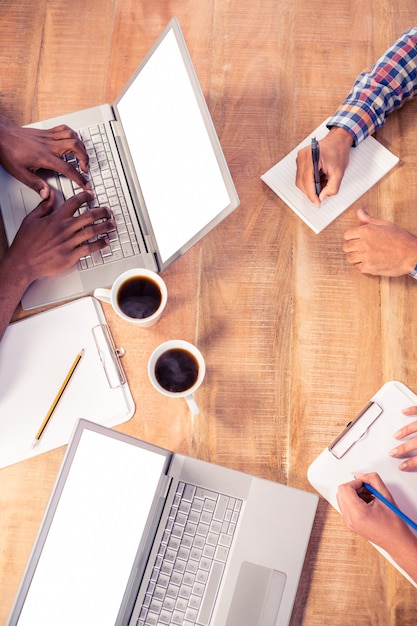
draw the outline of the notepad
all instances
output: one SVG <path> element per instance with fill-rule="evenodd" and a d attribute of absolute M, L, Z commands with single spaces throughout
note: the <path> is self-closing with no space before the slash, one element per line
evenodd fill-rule
<path fill-rule="evenodd" d="M 261 178 L 317 235 L 373 186 L 399 162 L 399 158 L 389 151 L 371 136 L 350 151 L 349 165 L 343 178 L 339 192 L 336 196 L 327 198 L 318 209 L 295 185 L 296 173 L 296 156 L 300 149 L 311 144 L 311 138 L 315 136 L 318 140 L 323 139 L 328 131 L 325 121 L 283 159 L 261 176 Z"/>
<path fill-rule="evenodd" d="M 416 420 L 416 416 L 405 416 L 401 410 L 417 404 L 417 396 L 409 388 L 399 381 L 390 381 L 383 386 L 371 399 L 364 409 L 353 419 L 333 442 L 320 455 L 308 468 L 308 478 L 313 487 L 335 508 L 340 512 L 337 500 L 337 492 L 339 485 L 353 480 L 353 472 L 367 473 L 372 472 L 378 473 L 391 493 L 399 509 L 417 523 L 417 476 L 415 472 L 403 472 L 398 469 L 401 459 L 392 458 L 389 454 L 390 450 L 402 442 L 393 437 L 394 433 L 402 427 Z M 417 585 L 392 559 L 385 551 L 375 546 L 412 584 Z M 417 531 L 411 530 L 416 536 Z"/>
<path fill-rule="evenodd" d="M 128 420 L 134 414 L 134 402 L 121 365 L 119 354 L 114 345 L 100 304 L 92 297 L 86 297 L 9 325 L 0 345 L 0 468 L 68 443 L 75 425 L 80 417 L 111 427 Z M 68 372 L 76 356 L 83 348 L 84 354 L 60 400 L 36 448 L 32 448 L 33 440 Z"/>

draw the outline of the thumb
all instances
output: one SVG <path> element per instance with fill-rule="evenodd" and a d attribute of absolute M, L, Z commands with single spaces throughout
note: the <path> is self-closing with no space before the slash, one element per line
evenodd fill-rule
<path fill-rule="evenodd" d="M 23 182 L 39 194 L 42 199 L 44 200 L 49 197 L 50 193 L 50 188 L 46 181 L 31 171 L 26 169 L 19 177 L 22 182 Z"/>
<path fill-rule="evenodd" d="M 385 220 L 382 220 L 376 217 L 371 215 L 366 211 L 364 209 L 360 208 L 357 212 L 357 216 L 362 223 L 365 224 L 382 225 L 386 223 Z"/>
<path fill-rule="evenodd" d="M 33 209 L 32 213 L 33 217 L 41 218 L 47 216 L 52 212 L 54 205 L 54 198 L 55 198 L 53 190 L 48 188 L 48 196 L 44 199 Z"/>
<path fill-rule="evenodd" d="M 35 175 L 34 175 L 32 181 L 33 179 L 33 182 L 30 186 L 36 191 L 38 192 L 40 196 L 43 200 L 47 199 L 50 195 L 50 188 L 46 181 Z"/>

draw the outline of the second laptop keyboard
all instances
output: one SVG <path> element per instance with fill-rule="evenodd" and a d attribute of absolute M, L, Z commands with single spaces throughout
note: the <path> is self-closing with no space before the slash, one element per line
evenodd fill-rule
<path fill-rule="evenodd" d="M 136 626 L 164 626 L 168 625 L 195 626 L 208 626 L 233 538 L 243 501 L 181 482 L 178 486 L 152 572 L 151 577 Z"/>

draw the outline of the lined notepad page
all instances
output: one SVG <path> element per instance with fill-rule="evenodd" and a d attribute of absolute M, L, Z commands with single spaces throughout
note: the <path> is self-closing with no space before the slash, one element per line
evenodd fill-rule
<path fill-rule="evenodd" d="M 311 138 L 323 139 L 328 132 L 326 125 L 326 120 L 282 160 L 260 177 L 317 235 L 375 184 L 399 162 L 399 158 L 393 154 L 372 137 L 369 137 L 355 148 L 351 148 L 349 164 L 342 181 L 339 193 L 323 202 L 319 209 L 295 186 L 296 172 L 296 156 L 300 149 L 311 144 Z"/>

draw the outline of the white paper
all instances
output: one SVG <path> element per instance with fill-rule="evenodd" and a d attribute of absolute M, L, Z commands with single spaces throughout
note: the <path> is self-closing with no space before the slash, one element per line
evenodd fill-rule
<path fill-rule="evenodd" d="M 129 419 L 134 412 L 134 404 L 127 384 L 111 389 L 101 360 L 107 355 L 98 352 L 92 329 L 105 320 L 99 304 L 91 298 L 82 298 L 75 301 L 33 316 L 9 326 L 0 345 L 0 468 L 68 443 L 77 419 L 84 418 L 108 426 L 113 426 Z M 77 355 L 83 348 L 85 352 L 48 423 L 37 447 L 32 448 L 33 441 Z"/>
<path fill-rule="evenodd" d="M 342 181 L 339 193 L 335 196 L 327 198 L 318 209 L 295 185 L 296 175 L 296 157 L 300 149 L 311 144 L 311 138 L 323 139 L 328 131 L 325 121 L 282 160 L 260 177 L 317 235 L 374 185 L 398 163 L 399 159 L 371 136 L 350 151 L 349 164 Z"/>

